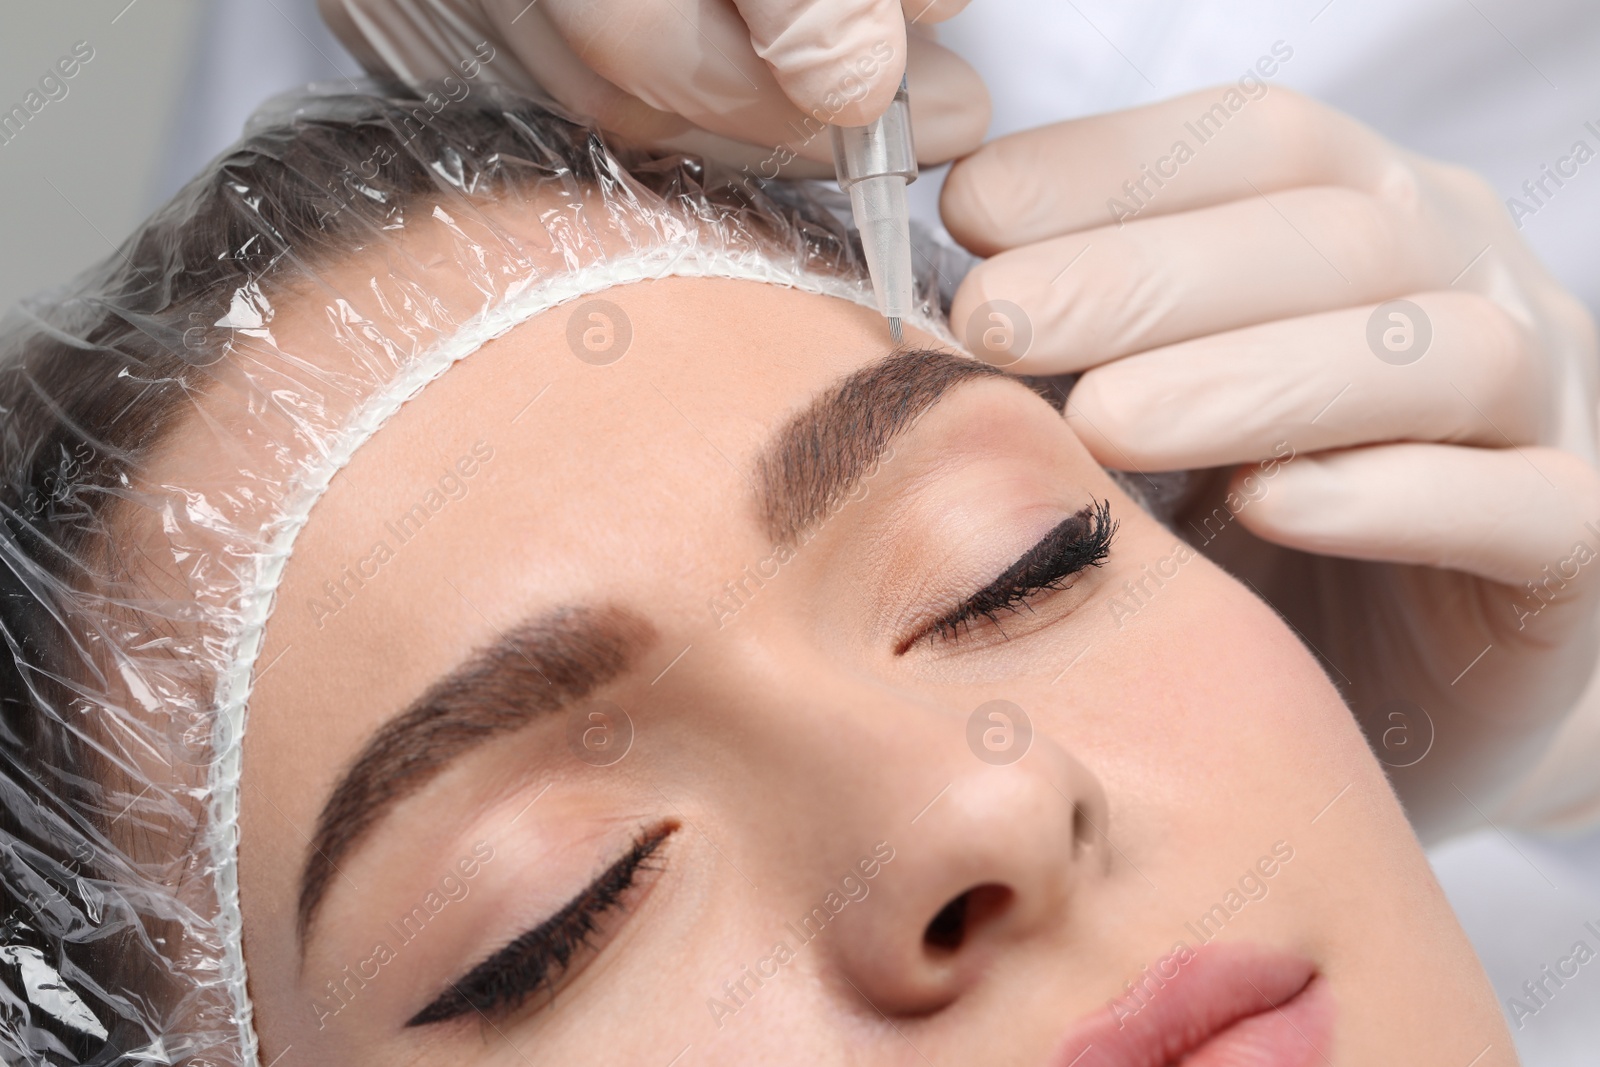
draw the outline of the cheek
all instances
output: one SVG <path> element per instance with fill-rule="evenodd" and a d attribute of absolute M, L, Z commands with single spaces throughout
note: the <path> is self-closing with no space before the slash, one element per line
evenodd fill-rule
<path fill-rule="evenodd" d="M 1351 715 L 1313 656 L 1270 608 L 1209 562 L 1195 554 L 1159 585 L 1137 556 L 1124 561 L 1104 594 L 1088 607 L 1098 615 L 1087 652 L 1052 686 L 1057 723 L 1071 734 L 1075 745 L 1105 762 L 1107 779 L 1121 779 L 1138 794 L 1200 799 L 1213 810 L 1278 803 L 1301 796 L 1321 796 L 1328 781 L 1366 773 L 1371 757 Z"/>

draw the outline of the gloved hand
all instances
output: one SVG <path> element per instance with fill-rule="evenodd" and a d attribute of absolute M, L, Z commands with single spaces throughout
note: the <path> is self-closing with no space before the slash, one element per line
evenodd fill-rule
<path fill-rule="evenodd" d="M 941 163 L 978 147 L 990 119 L 987 90 L 969 65 L 933 42 L 928 25 L 956 14 L 965 0 L 400 0 L 318 0 L 325 22 L 369 71 L 409 82 L 462 75 L 459 63 L 492 54 L 480 77 L 526 91 L 540 88 L 563 106 L 630 140 L 697 152 L 777 177 L 832 177 L 831 148 L 824 124 L 861 125 L 880 116 L 892 100 L 903 73 L 907 76 L 919 162 Z"/>
<path fill-rule="evenodd" d="M 999 138 L 953 168 L 941 204 L 947 228 L 973 252 L 993 257 L 975 267 L 955 294 L 951 326 L 983 355 L 1022 374 L 1084 371 L 1065 408 L 1068 419 L 1102 465 L 1133 472 L 1210 468 L 1173 526 L 1258 590 L 1309 642 L 1343 690 L 1425 837 L 1481 824 L 1567 714 L 1600 715 L 1595 693 L 1584 693 L 1600 649 L 1600 476 L 1596 475 L 1597 353 L 1594 321 L 1525 246 L 1497 193 L 1473 173 L 1403 151 L 1352 119 L 1279 86 L 1251 96 L 1230 85 L 1152 105 Z"/>

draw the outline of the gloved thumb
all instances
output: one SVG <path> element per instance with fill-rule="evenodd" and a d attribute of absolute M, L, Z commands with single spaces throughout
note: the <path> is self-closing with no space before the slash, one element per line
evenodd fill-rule
<path fill-rule="evenodd" d="M 780 87 L 799 110 L 834 125 L 863 125 L 881 116 L 892 100 L 907 64 L 907 22 L 929 22 L 949 17 L 965 6 L 966 0 L 903 0 L 859 0 L 734 0 L 749 30 L 753 50 L 767 63 Z"/>
<path fill-rule="evenodd" d="M 521 0 L 477 0 L 492 14 L 509 51 L 526 62 L 544 88 L 564 104 L 587 116 L 598 99 L 614 115 L 644 114 L 657 125 L 676 116 L 711 136 L 741 142 L 756 149 L 752 170 L 770 178 L 769 166 L 797 158 L 832 165 L 827 125 L 871 121 L 870 106 L 884 111 L 908 65 L 918 160 L 928 165 L 970 152 L 980 143 L 988 121 L 988 96 L 975 70 L 918 31 L 907 40 L 906 23 L 897 2 L 878 0 L 768 0 L 753 29 L 734 5 L 706 0 L 690 13 L 680 10 L 681 2 L 543 0 L 529 9 Z M 783 58 L 788 77 L 819 86 L 811 111 L 798 110 L 774 72 L 773 57 Z M 694 146 L 677 141 L 675 147 L 719 155 L 713 142 Z M 628 100 L 606 100 L 608 87 L 621 90 Z M 755 52 L 759 40 L 769 44 L 767 59 Z"/>

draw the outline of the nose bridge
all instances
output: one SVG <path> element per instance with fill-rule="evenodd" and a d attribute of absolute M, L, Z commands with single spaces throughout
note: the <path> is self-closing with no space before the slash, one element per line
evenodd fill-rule
<path fill-rule="evenodd" d="M 968 690 L 896 686 L 846 665 L 775 656 L 759 658 L 718 676 L 757 698 L 740 730 L 749 819 L 768 841 L 783 843 L 774 860 L 793 889 L 785 902 L 799 936 L 815 937 L 820 957 L 884 1011 L 924 1012 L 949 1002 L 983 975 L 998 954 L 1065 922 L 1072 892 L 1106 870 L 1107 796 L 1093 773 L 1054 739 L 1035 731 L 1022 709 Z"/>
<path fill-rule="evenodd" d="M 970 719 L 978 702 L 960 692 L 891 684 L 855 665 L 825 659 L 810 650 L 759 648 L 747 640 L 742 648 L 727 648 L 726 662 L 713 665 L 711 705 L 725 709 L 710 730 L 732 746 L 746 771 L 750 802 L 780 809 L 779 818 L 811 811 L 848 812 L 851 823 L 877 840 L 911 833 L 951 801 L 959 807 L 978 803 L 969 779 L 975 776 L 999 785 L 1011 769 L 1035 784 L 1035 791 L 1057 795 L 1038 776 L 1071 778 L 1058 745 L 1004 723 L 992 725 L 987 739 L 970 740 Z M 993 745 L 1011 743 L 1013 756 L 996 759 Z"/>

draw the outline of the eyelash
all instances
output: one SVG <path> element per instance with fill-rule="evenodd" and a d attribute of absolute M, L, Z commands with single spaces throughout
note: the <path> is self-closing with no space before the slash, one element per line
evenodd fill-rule
<path fill-rule="evenodd" d="M 641 871 L 660 870 L 647 862 L 678 825 L 670 824 L 639 833 L 629 851 L 553 915 L 483 961 L 405 1024 L 411 1027 L 442 1023 L 475 1011 L 488 1015 L 512 1013 L 541 988 L 553 990 L 575 955 L 591 945 L 590 938 L 599 931 L 598 918 L 616 908 Z"/>
<path fill-rule="evenodd" d="M 1118 523 L 1110 517 L 1109 499 L 1088 505 L 1056 526 L 995 580 L 903 644 L 900 653 L 925 636 L 936 634 L 943 640 L 955 641 L 970 630 L 974 620 L 985 619 L 996 625 L 1002 613 L 1017 614 L 1039 593 L 1066 587 L 1068 579 L 1090 567 L 1099 567 L 1106 561 Z"/>

